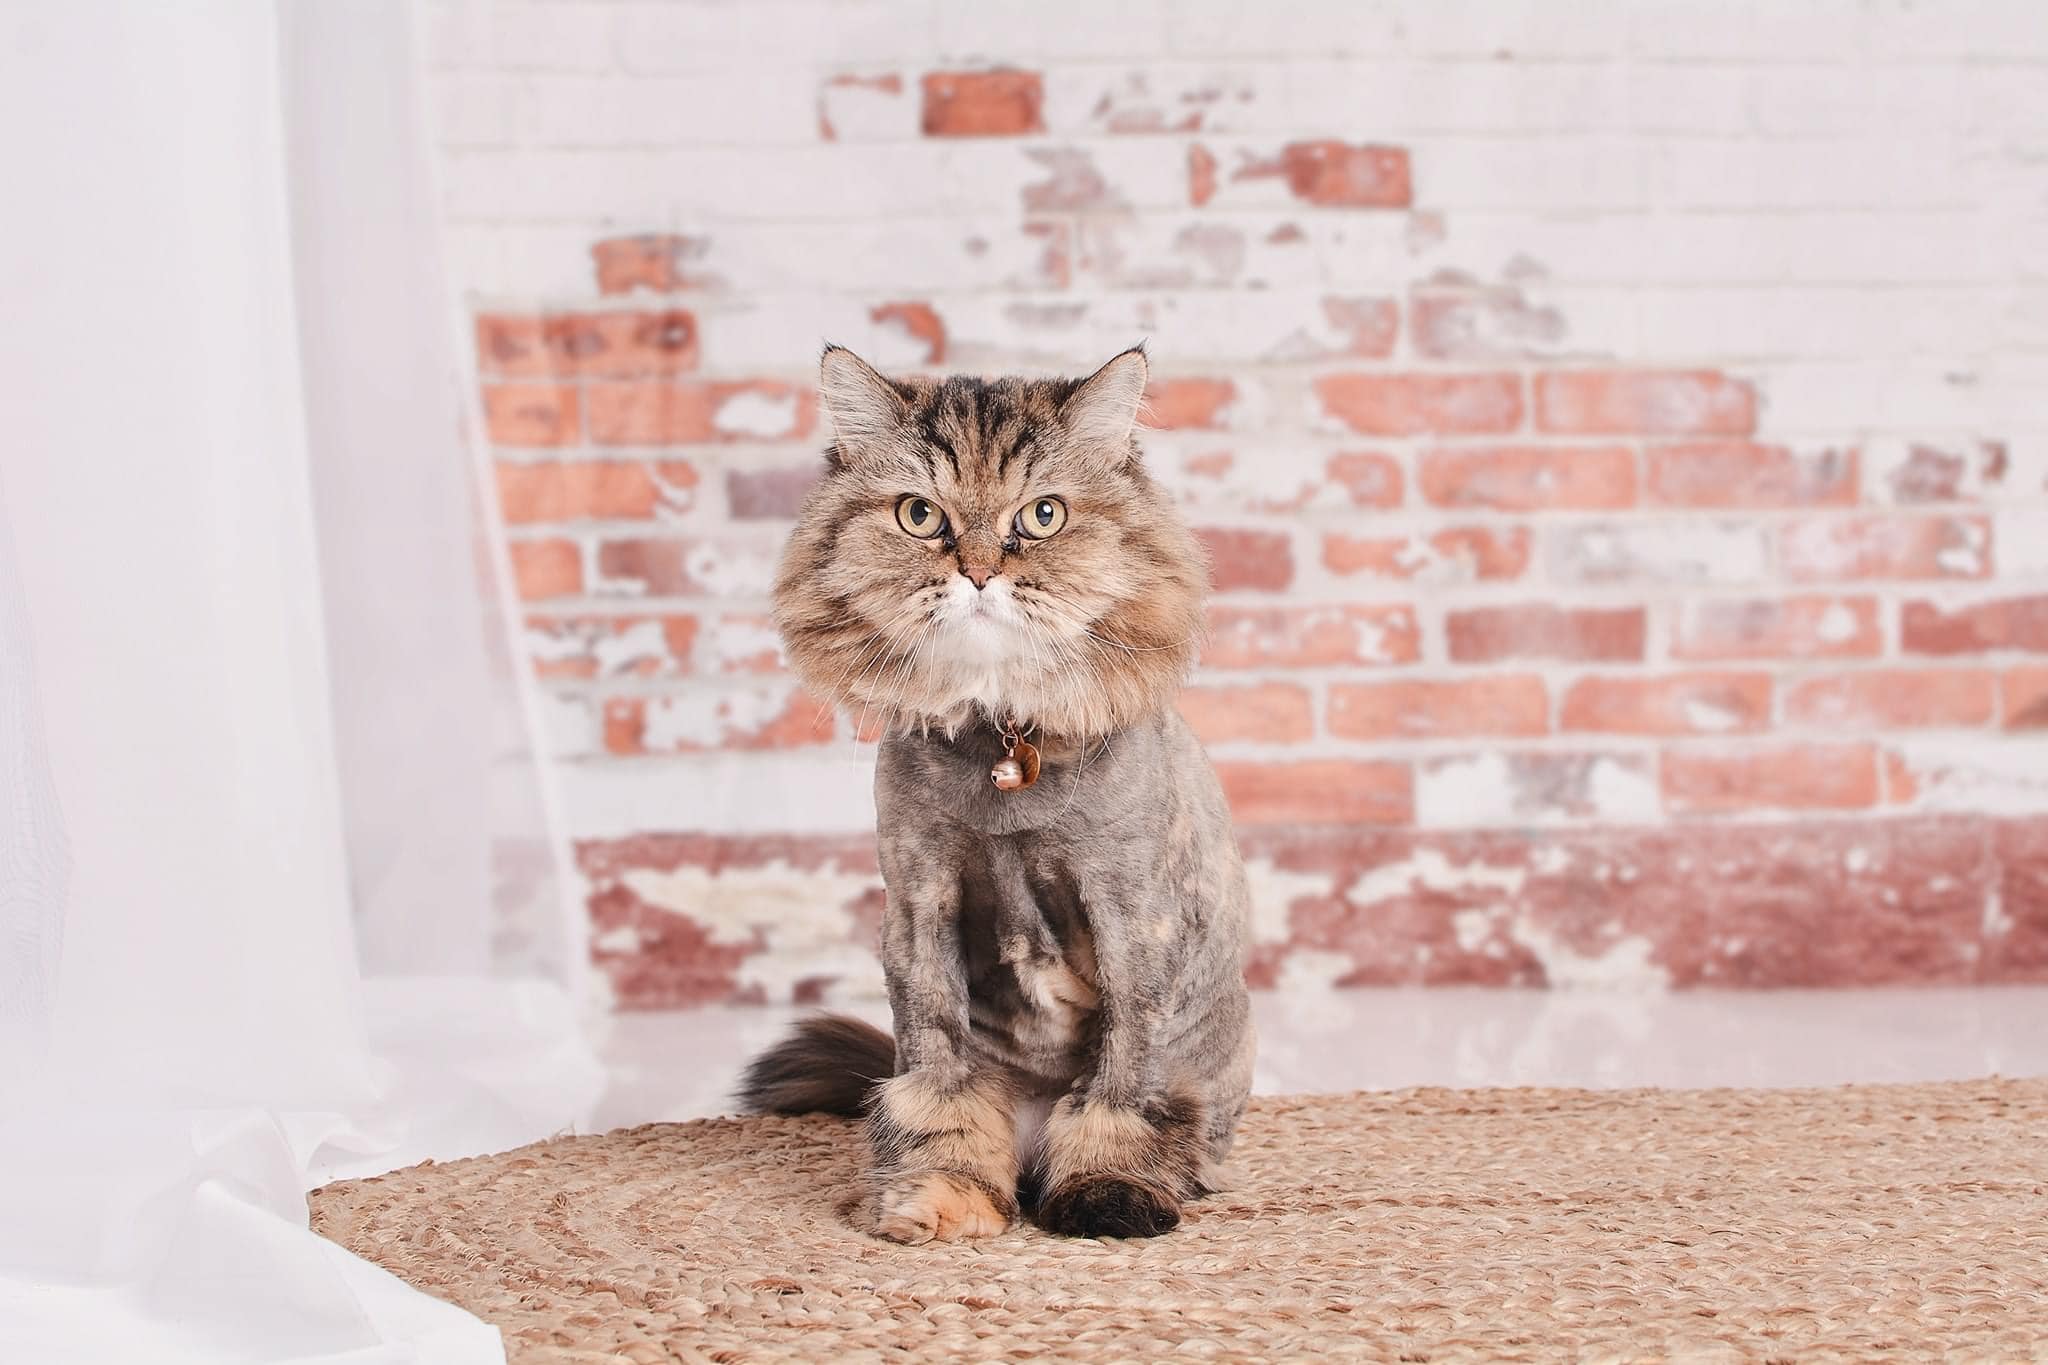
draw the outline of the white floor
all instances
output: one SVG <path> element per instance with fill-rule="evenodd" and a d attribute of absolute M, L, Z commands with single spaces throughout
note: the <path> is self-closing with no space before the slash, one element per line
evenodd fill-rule
<path fill-rule="evenodd" d="M 1262 1093 L 1440 1086 L 1552 1085 L 1594 1087 L 1802 1086 L 2048 1074 L 2048 987 L 1644 994 L 1466 989 L 1365 990 L 1292 997 L 1256 996 L 1261 1045 L 1256 1088 Z M 730 1112 L 729 1095 L 742 1064 L 804 1011 L 760 1007 L 619 1015 L 603 1050 L 610 1082 L 596 1113 L 594 1131 L 653 1121 L 672 1121 Z M 878 1004 L 847 1010 L 886 1025 L 886 1008 Z"/>

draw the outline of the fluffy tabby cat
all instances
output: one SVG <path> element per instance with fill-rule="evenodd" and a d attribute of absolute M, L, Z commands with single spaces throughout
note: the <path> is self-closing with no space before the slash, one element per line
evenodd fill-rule
<path fill-rule="evenodd" d="M 817 1017 L 750 1065 L 741 1096 L 754 1111 L 864 1113 L 873 1156 L 863 1216 L 872 1231 L 905 1242 L 992 1236 L 1026 1209 L 1048 1230 L 1079 1235 L 1150 1236 L 1175 1227 L 1183 1202 L 1213 1188 L 1249 1092 L 1254 1041 L 1242 971 L 1248 892 L 1220 784 L 1174 703 L 1200 634 L 1207 570 L 1198 544 L 1142 467 L 1132 434 L 1148 371 L 1142 350 L 1125 351 L 1086 380 L 887 379 L 844 348 L 826 348 L 821 395 L 836 435 L 779 570 L 774 610 L 795 670 L 821 697 L 890 723 L 875 773 L 880 865 L 888 888 L 882 947 L 895 1037 L 848 1018 Z M 1007 750 L 1006 731 L 1038 747 L 1044 764 L 1035 784 L 999 791 L 990 771 Z"/>

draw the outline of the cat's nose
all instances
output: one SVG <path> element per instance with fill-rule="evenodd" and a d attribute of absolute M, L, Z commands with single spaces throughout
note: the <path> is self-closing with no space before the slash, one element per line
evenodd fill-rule
<path fill-rule="evenodd" d="M 974 584 L 977 590 L 983 589 L 988 579 L 994 575 L 995 571 L 994 566 L 981 566 L 962 563 L 959 571 Z"/>

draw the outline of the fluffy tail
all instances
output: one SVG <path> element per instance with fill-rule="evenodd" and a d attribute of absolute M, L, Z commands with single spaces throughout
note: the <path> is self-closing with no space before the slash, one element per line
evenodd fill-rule
<path fill-rule="evenodd" d="M 736 1096 L 746 1112 L 781 1114 L 827 1113 L 852 1117 L 861 1116 L 870 1093 L 894 1073 L 895 1045 L 890 1035 L 862 1021 L 842 1015 L 820 1014 L 801 1021 L 790 1035 L 753 1060 L 744 1073 Z"/>

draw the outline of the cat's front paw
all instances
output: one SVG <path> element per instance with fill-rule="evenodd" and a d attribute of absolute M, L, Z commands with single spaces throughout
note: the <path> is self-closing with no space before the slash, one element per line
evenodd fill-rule
<path fill-rule="evenodd" d="M 977 1239 L 995 1236 L 1007 1229 L 1009 1218 L 975 1181 L 944 1173 L 929 1173 L 896 1179 L 882 1186 L 875 1203 L 874 1231 L 879 1235 L 904 1244 Z"/>
<path fill-rule="evenodd" d="M 1181 1220 L 1178 1203 L 1162 1190 L 1110 1176 L 1080 1176 L 1045 1196 L 1036 1209 L 1036 1220 L 1049 1232 L 1082 1237 L 1152 1237 L 1172 1231 Z"/>

